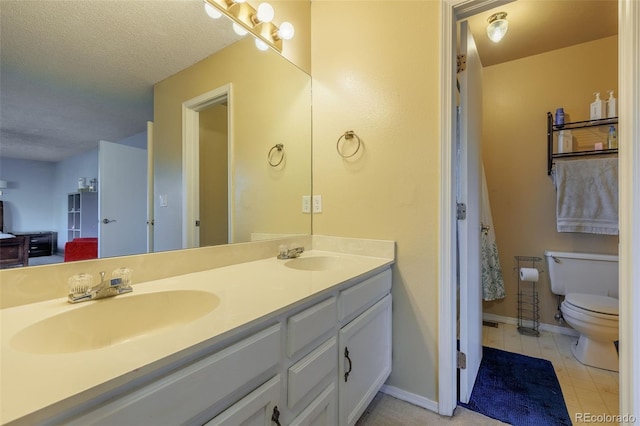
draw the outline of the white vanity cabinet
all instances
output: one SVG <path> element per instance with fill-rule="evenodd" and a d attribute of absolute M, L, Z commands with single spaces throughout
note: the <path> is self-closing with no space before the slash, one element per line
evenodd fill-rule
<path fill-rule="evenodd" d="M 275 324 L 223 349 L 170 373 L 151 383 L 125 395 L 119 397 L 64 424 L 81 426 L 88 425 L 157 425 L 202 424 L 213 416 L 206 413 L 220 411 L 219 406 L 226 403 L 233 395 L 246 393 L 245 389 L 263 383 L 262 377 L 276 374 L 281 358 L 281 324 Z M 264 394 L 280 396 L 279 377 L 277 383 L 277 393 L 270 390 Z M 278 400 L 274 398 L 273 405 L 277 405 Z"/>
<path fill-rule="evenodd" d="M 192 425 L 275 426 L 279 425 L 302 426 L 340 426 L 353 425 L 388 377 L 391 370 L 391 269 L 387 269 L 363 279 L 354 279 L 269 316 L 245 329 L 241 335 L 217 343 L 210 353 L 196 360 L 176 362 L 170 371 L 155 374 L 156 379 L 149 384 L 118 394 L 101 405 L 71 419 L 69 414 L 59 417 L 66 425 L 166 425 L 187 424 Z"/>
<path fill-rule="evenodd" d="M 339 386 L 339 422 L 341 426 L 353 425 L 358 419 L 372 400 L 391 372 L 391 295 L 388 295 L 339 330 L 339 352 L 341 356 Z"/>

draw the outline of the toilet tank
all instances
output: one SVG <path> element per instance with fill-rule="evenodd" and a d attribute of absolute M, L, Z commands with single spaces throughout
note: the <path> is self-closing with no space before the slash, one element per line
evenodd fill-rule
<path fill-rule="evenodd" d="M 618 256 L 603 254 L 545 251 L 545 255 L 550 282 L 551 289 L 554 294 L 563 295 L 570 293 L 582 293 L 618 297 Z"/>

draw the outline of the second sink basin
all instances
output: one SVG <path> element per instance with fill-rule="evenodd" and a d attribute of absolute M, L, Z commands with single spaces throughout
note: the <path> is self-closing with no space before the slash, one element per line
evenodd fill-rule
<path fill-rule="evenodd" d="M 186 324 L 198 319 L 212 311 L 219 305 L 220 299 L 214 294 L 205 291 L 189 290 L 174 290 L 113 297 L 85 303 L 78 307 L 44 319 L 27 327 L 16 334 L 11 340 L 10 345 L 19 351 L 37 354 L 54 354 L 87 351 L 121 343 L 142 336 Z"/>
<path fill-rule="evenodd" d="M 342 258 L 337 256 L 317 255 L 319 256 L 300 257 L 289 260 L 284 263 L 285 266 L 289 268 L 308 271 L 325 271 L 337 269 L 345 266 L 345 260 Z"/>

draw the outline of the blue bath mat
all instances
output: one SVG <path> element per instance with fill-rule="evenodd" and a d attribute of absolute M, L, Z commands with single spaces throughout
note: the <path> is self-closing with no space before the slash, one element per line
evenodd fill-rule
<path fill-rule="evenodd" d="M 553 365 L 550 361 L 509 352 L 483 346 L 483 356 L 476 381 L 468 404 L 458 403 L 463 407 L 515 426 L 555 426 L 572 424 Z"/>

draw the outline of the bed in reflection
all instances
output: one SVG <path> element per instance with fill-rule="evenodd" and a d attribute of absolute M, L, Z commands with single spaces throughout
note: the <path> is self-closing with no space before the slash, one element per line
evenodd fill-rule
<path fill-rule="evenodd" d="M 18 236 L 4 232 L 3 202 L 0 199 L 0 267 L 1 269 L 13 267 L 28 266 L 29 255 L 28 250 L 29 238 L 22 236 Z"/>

